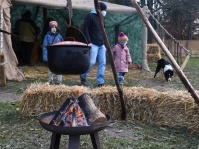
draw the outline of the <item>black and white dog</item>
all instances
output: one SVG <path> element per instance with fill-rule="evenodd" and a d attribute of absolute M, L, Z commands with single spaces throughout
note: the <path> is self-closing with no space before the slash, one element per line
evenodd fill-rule
<path fill-rule="evenodd" d="M 156 75 L 160 70 L 161 69 L 163 69 L 163 73 L 167 82 L 171 81 L 171 79 L 173 76 L 173 69 L 169 62 L 163 58 L 161 58 L 161 59 L 157 61 L 157 65 L 156 70 L 154 76 L 155 79 Z"/>

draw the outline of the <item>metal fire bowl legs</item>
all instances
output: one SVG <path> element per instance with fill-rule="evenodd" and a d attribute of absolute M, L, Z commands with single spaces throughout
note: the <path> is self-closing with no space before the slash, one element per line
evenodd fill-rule
<path fill-rule="evenodd" d="M 52 133 L 51 140 L 50 149 L 59 149 L 60 140 L 61 138 L 61 134 Z"/>
<path fill-rule="evenodd" d="M 80 147 L 80 135 L 69 135 L 69 149 L 79 149 Z M 51 149 L 59 149 L 60 142 L 61 136 L 61 134 L 52 133 L 50 148 Z M 96 133 L 92 134 L 90 134 L 91 139 L 92 141 L 93 149 L 102 149 L 99 138 L 97 131 Z"/>

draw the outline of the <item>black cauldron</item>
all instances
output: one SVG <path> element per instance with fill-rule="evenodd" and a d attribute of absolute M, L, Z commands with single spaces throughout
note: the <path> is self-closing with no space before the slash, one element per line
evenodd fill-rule
<path fill-rule="evenodd" d="M 52 72 L 55 74 L 80 74 L 84 73 L 89 69 L 90 63 L 89 58 L 89 54 L 90 46 L 87 44 L 81 42 L 73 41 L 65 41 L 61 42 L 47 46 L 48 54 L 48 66 L 51 72 Z"/>

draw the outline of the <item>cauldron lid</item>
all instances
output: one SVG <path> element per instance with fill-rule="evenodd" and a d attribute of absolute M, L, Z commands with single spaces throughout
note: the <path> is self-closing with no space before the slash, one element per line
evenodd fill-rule
<path fill-rule="evenodd" d="M 90 46 L 85 43 L 76 41 L 61 41 L 63 42 L 59 42 L 51 45 L 52 46 L 75 46 L 88 47 L 90 48 Z"/>

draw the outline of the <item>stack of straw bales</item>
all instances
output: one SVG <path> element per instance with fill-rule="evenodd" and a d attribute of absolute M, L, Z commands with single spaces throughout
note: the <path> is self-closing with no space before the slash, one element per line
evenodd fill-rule
<path fill-rule="evenodd" d="M 154 89 L 145 88 L 141 87 L 123 87 L 124 97 L 127 115 L 127 120 L 131 120 L 144 123 L 160 125 L 164 125 L 172 127 L 184 127 L 189 129 L 193 131 L 199 132 L 199 108 L 198 106 L 187 91 L 160 92 Z M 108 86 L 103 87 L 91 89 L 86 87 L 80 86 L 68 86 L 62 85 L 58 86 L 54 85 L 38 84 L 32 84 L 24 93 L 23 100 L 21 106 L 21 112 L 22 116 L 26 117 L 37 116 L 45 112 L 48 112 L 58 110 L 65 100 L 67 98 L 72 96 L 77 97 L 83 93 L 87 93 L 93 100 L 95 104 L 99 107 L 101 111 L 106 113 L 110 115 L 113 120 L 120 120 L 121 111 L 120 100 L 117 89 L 116 87 Z"/>
<path fill-rule="evenodd" d="M 148 44 L 147 47 L 147 58 L 148 62 L 157 62 L 160 58 L 161 60 L 161 55 L 159 46 L 156 44 Z"/>

